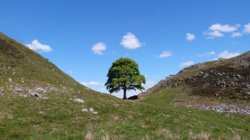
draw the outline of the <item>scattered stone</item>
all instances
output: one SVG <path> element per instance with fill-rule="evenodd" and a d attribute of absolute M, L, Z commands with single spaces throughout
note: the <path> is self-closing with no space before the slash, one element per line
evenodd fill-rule
<path fill-rule="evenodd" d="M 93 114 L 96 115 L 99 113 L 96 111 L 94 111 Z"/>
<path fill-rule="evenodd" d="M 211 110 L 216 112 L 225 113 L 223 112 L 230 113 L 237 113 L 250 115 L 250 106 L 241 107 L 236 105 L 228 104 L 230 105 L 224 104 L 217 104 L 211 105 L 199 104 L 195 104 L 193 105 L 185 105 L 189 108 L 194 108 L 198 109 Z"/>
<path fill-rule="evenodd" d="M 41 97 L 39 98 L 46 100 L 50 98 L 47 97 Z"/>
<path fill-rule="evenodd" d="M 89 112 L 94 112 L 94 110 L 91 106 L 89 109 Z"/>
<path fill-rule="evenodd" d="M 10 78 L 8 78 L 8 81 L 10 82 L 14 81 Z"/>
<path fill-rule="evenodd" d="M 84 108 L 83 110 L 82 108 L 82 112 L 88 112 L 88 109 Z"/>
<path fill-rule="evenodd" d="M 42 97 L 41 94 L 35 92 L 31 92 L 30 94 L 29 92 L 29 96 L 34 97 L 40 97 L 41 98 Z"/>
<path fill-rule="evenodd" d="M 87 108 L 83 108 L 82 111 L 83 112 L 89 112 L 95 115 L 99 114 L 98 113 L 97 111 L 93 111 L 95 110 L 91 107 L 90 106 L 89 111 Z"/>
<path fill-rule="evenodd" d="M 17 94 L 21 97 L 25 97 L 24 98 L 28 97 L 28 95 L 26 94 L 19 93 L 21 94 Z"/>
<path fill-rule="evenodd" d="M 15 87 L 14 91 L 15 89 L 15 92 L 20 92 L 24 91 L 24 88 L 22 87 Z"/>
<path fill-rule="evenodd" d="M 33 92 L 42 93 L 47 93 L 49 91 L 48 88 L 49 87 L 43 87 L 45 88 L 41 87 L 34 87 L 36 88 L 32 89 Z"/>
<path fill-rule="evenodd" d="M 84 100 L 79 98 L 75 98 L 77 99 L 73 99 L 74 102 L 83 104 L 84 102 Z"/>
<path fill-rule="evenodd" d="M 119 121 L 120 119 L 120 117 L 118 116 L 114 116 L 113 119 L 115 121 Z"/>
<path fill-rule="evenodd" d="M 242 77 L 240 75 L 236 75 L 236 78 L 240 79 Z"/>
<path fill-rule="evenodd" d="M 210 74 L 207 73 L 203 74 L 203 79 L 207 78 L 209 75 Z"/>
<path fill-rule="evenodd" d="M 24 83 L 24 78 L 21 78 L 21 82 Z"/>
<path fill-rule="evenodd" d="M 40 114 L 44 114 L 44 112 L 42 111 L 37 112 Z"/>
<path fill-rule="evenodd" d="M 224 74 L 218 73 L 217 74 L 217 75 L 222 76 Z"/>

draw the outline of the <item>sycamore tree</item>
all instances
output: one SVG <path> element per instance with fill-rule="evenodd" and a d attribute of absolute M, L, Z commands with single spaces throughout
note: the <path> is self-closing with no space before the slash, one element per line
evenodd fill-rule
<path fill-rule="evenodd" d="M 137 89 L 142 90 L 145 88 L 141 85 L 144 84 L 145 84 L 145 78 L 144 76 L 140 74 L 139 70 L 138 65 L 136 62 L 131 59 L 127 58 L 121 58 L 112 63 L 112 64 L 107 75 L 108 79 L 105 85 L 107 89 L 110 93 L 119 92 L 117 91 L 123 90 L 123 99 L 127 99 L 127 97 L 126 95 L 128 90 L 135 90 Z"/>

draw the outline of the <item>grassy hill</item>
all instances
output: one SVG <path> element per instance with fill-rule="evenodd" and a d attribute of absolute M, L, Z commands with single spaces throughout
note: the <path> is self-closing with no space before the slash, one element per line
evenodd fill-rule
<path fill-rule="evenodd" d="M 4 85 L 8 84 L 6 83 L 12 82 L 16 84 L 27 84 L 25 85 L 43 84 L 62 85 L 70 87 L 73 87 L 80 84 L 75 81 L 75 80 L 68 76 L 59 69 L 53 64 L 49 62 L 49 60 L 42 57 L 38 54 L 12 39 L 1 33 L 0 34 L 0 63 L 1 67 L 0 72 L 1 76 L 0 83 Z"/>
<path fill-rule="evenodd" d="M 0 36 L 0 82 L 0 139 L 54 139 L 78 139 L 97 140 L 122 139 L 126 140 L 137 139 L 147 140 L 164 139 L 233 139 L 250 139 L 250 119 L 249 115 L 233 113 L 218 113 L 213 111 L 190 108 L 177 104 L 188 96 L 181 87 L 171 88 L 167 87 L 157 91 L 150 95 L 136 101 L 124 101 L 109 95 L 96 92 L 86 88 L 65 74 L 54 65 L 34 52 L 17 42 L 2 34 Z M 209 101 L 208 99 L 203 101 Z"/>
<path fill-rule="evenodd" d="M 195 95 L 205 97 L 212 97 L 220 99 L 226 98 L 232 100 L 244 100 L 248 102 L 250 101 L 250 51 L 239 56 L 229 59 L 220 59 L 216 61 L 208 62 L 194 65 L 183 70 L 176 75 L 168 77 L 160 82 L 155 86 L 148 90 L 145 94 L 140 94 L 143 95 L 149 94 L 162 89 L 166 87 L 184 87 L 188 90 L 191 95 Z"/>

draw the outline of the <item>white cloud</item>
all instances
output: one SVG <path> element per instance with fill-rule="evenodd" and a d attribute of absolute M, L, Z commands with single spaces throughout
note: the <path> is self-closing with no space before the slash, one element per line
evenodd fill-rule
<path fill-rule="evenodd" d="M 33 40 L 31 43 L 27 44 L 25 44 L 26 46 L 32 50 L 36 51 L 36 52 L 40 51 L 38 52 L 51 52 L 53 49 L 48 45 L 40 43 L 38 40 Z"/>
<path fill-rule="evenodd" d="M 103 84 L 100 83 L 95 81 L 92 81 L 88 82 L 79 82 L 83 85 L 86 86 L 99 86 Z"/>
<path fill-rule="evenodd" d="M 232 34 L 232 38 L 241 37 L 242 35 L 243 34 L 239 32 L 235 32 L 233 33 Z"/>
<path fill-rule="evenodd" d="M 194 35 L 196 34 L 188 33 L 186 35 L 186 40 L 191 41 L 195 40 L 196 36 Z"/>
<path fill-rule="evenodd" d="M 105 43 L 101 42 L 97 42 L 99 43 L 94 44 L 92 48 L 92 50 L 94 54 L 103 55 L 103 53 L 106 49 L 106 47 Z"/>
<path fill-rule="evenodd" d="M 214 51 L 211 51 L 209 52 L 198 54 L 198 57 L 209 57 L 216 54 Z"/>
<path fill-rule="evenodd" d="M 245 33 L 250 33 L 250 23 L 249 23 L 245 25 L 243 31 Z"/>
<path fill-rule="evenodd" d="M 212 31 L 210 32 L 205 32 L 204 35 L 208 35 L 208 39 L 212 39 L 218 37 L 223 37 L 224 36 L 221 32 L 217 31 Z"/>
<path fill-rule="evenodd" d="M 160 58 L 164 58 L 172 56 L 172 53 L 169 51 L 163 51 L 159 56 Z"/>
<path fill-rule="evenodd" d="M 133 34 L 129 32 L 130 33 L 128 33 L 122 37 L 121 44 L 122 45 L 124 45 L 122 46 L 128 49 L 136 49 L 142 46 L 142 44 L 137 37 Z"/>
<path fill-rule="evenodd" d="M 196 64 L 192 61 L 186 61 L 188 62 L 184 62 L 180 64 L 180 67 L 184 68 L 185 67 L 192 66 L 190 65 Z"/>
<path fill-rule="evenodd" d="M 209 31 L 204 33 L 204 35 L 207 35 L 209 39 L 211 39 L 219 37 L 223 37 L 225 35 L 222 33 L 229 33 L 234 32 L 237 31 L 240 26 L 240 24 L 234 25 L 230 25 L 226 24 L 224 25 L 217 23 L 215 24 L 214 24 L 209 27 Z M 232 36 L 233 37 L 239 37 L 239 34 L 235 34 L 233 33 Z"/>
<path fill-rule="evenodd" d="M 218 23 L 216 24 L 214 24 L 209 27 L 209 30 L 213 31 L 226 32 L 233 32 L 237 30 L 240 26 L 239 24 L 238 24 L 234 26 L 228 25 L 229 24 L 222 25 Z"/>
<path fill-rule="evenodd" d="M 226 59 L 234 57 L 240 55 L 240 53 L 236 52 L 230 52 L 226 50 L 224 51 L 223 52 L 219 54 L 217 59 L 222 58 Z"/>

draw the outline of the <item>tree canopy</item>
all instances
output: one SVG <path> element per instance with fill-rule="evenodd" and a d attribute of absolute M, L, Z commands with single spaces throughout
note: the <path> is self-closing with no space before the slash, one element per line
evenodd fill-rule
<path fill-rule="evenodd" d="M 146 83 L 144 76 L 140 74 L 139 70 L 138 65 L 135 61 L 129 58 L 121 58 L 112 63 L 112 65 L 109 70 L 107 75 L 108 79 L 105 85 L 107 89 L 110 93 L 119 92 L 117 91 L 123 90 L 124 94 L 123 99 L 127 99 L 127 98 L 126 94 L 128 90 L 134 90 L 138 89 L 140 90 L 144 90 L 144 87 L 141 85 Z"/>

